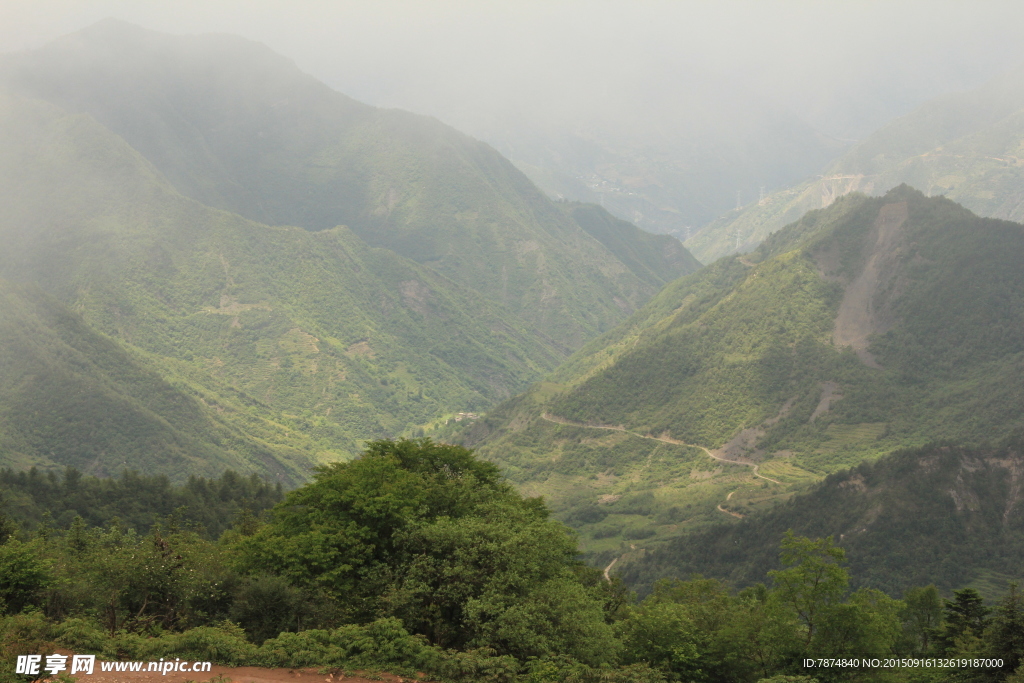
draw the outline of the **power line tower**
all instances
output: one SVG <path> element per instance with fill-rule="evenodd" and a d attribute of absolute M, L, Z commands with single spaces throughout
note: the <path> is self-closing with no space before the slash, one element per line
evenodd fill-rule
<path fill-rule="evenodd" d="M 741 199 L 741 191 L 737 188 L 736 195 L 736 210 L 740 210 L 742 208 Z"/>

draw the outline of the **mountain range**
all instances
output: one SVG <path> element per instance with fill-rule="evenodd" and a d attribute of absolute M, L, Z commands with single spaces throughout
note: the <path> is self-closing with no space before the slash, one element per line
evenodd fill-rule
<path fill-rule="evenodd" d="M 969 92 L 947 94 L 884 126 L 853 146 L 817 176 L 773 193 L 719 217 L 688 237 L 686 244 L 702 262 L 708 263 L 728 253 L 749 251 L 771 233 L 800 218 L 806 211 L 827 206 L 838 197 L 853 191 L 879 195 L 906 182 L 929 195 L 944 195 L 983 216 L 1024 221 L 1024 194 L 1021 189 L 1024 178 L 1024 66 L 1018 67 Z"/>
<path fill-rule="evenodd" d="M 37 51 L 10 57 L 1 68 L 3 79 L 21 94 L 51 102 L 70 112 L 87 113 L 142 154 L 180 193 L 213 208 L 223 209 L 264 224 L 295 226 L 317 231 L 344 225 L 371 246 L 383 247 L 425 265 L 501 305 L 569 349 L 613 325 L 657 290 L 641 282 L 596 240 L 564 214 L 504 158 L 485 145 L 427 117 L 363 105 L 300 73 L 293 63 L 257 43 L 229 36 L 170 37 L 109 19 Z M 696 264 L 671 240 L 649 236 L 661 245 L 673 275 L 692 270 Z"/>
<path fill-rule="evenodd" d="M 949 200 L 901 186 L 878 198 L 853 193 L 775 233 L 751 253 L 722 259 L 700 271 L 673 282 L 619 328 L 590 343 L 528 393 L 504 403 L 463 433 L 465 441 L 502 466 L 523 490 L 548 497 L 558 515 L 580 530 L 584 547 L 594 560 L 607 562 L 636 546 L 654 548 L 668 538 L 768 509 L 826 475 L 905 447 L 921 447 L 936 440 L 978 445 L 1010 438 L 1022 430 L 1024 278 L 1017 265 L 1024 256 L 1024 229 L 1019 223 L 978 217 Z"/>
<path fill-rule="evenodd" d="M 670 88 L 641 72 L 633 75 L 628 86 L 607 90 L 566 83 L 561 92 L 532 105 L 528 112 L 514 103 L 500 109 L 501 113 L 480 121 L 478 113 L 449 111 L 447 120 L 491 143 L 550 195 L 599 204 L 613 214 L 654 232 L 674 234 L 682 240 L 736 205 L 738 199 L 746 203 L 766 189 L 785 188 L 815 172 L 841 154 L 849 144 L 821 133 L 794 114 L 768 100 L 708 72 L 705 64 L 674 72 Z"/>
<path fill-rule="evenodd" d="M 150 467 L 155 471 L 205 475 L 233 468 L 291 484 L 303 481 L 314 462 L 315 440 L 281 424 L 270 411 L 247 400 L 228 385 L 209 382 L 204 386 L 191 381 L 186 369 L 177 373 L 91 329 L 83 319 L 37 288 L 0 281 L 0 448 L 5 466 L 19 469 L 73 467 L 109 476 L 127 468 Z"/>
<path fill-rule="evenodd" d="M 584 342 L 628 316 L 670 279 L 700 267 L 675 238 L 647 234 L 592 207 L 551 202 L 494 150 L 431 119 L 364 106 L 318 83 L 261 45 L 226 36 L 171 37 L 110 20 L 34 51 L 0 59 L 0 276 L 31 293 L 39 289 L 112 349 L 138 359 L 150 374 L 174 386 L 180 377 L 193 388 L 189 408 L 212 426 L 226 413 L 238 412 L 233 426 L 245 433 L 245 423 L 273 424 L 282 442 L 262 444 L 293 482 L 308 476 L 310 464 L 349 457 L 365 439 L 423 432 L 460 411 L 475 411 L 518 392 Z M 107 446 L 56 438 L 14 439 L 0 454 L 2 464 L 75 465 L 87 473 L 111 474 L 119 467 L 136 467 L 180 479 L 192 471 L 188 456 L 146 456 L 131 428 Z M 202 459 L 211 474 L 228 467 L 264 473 L 270 465 L 239 462 L 239 450 L 210 432 Z M 234 394 L 236 405 L 206 400 L 204 392 Z"/>
<path fill-rule="evenodd" d="M 459 440 L 498 464 L 524 494 L 545 496 L 558 518 L 577 529 L 586 556 L 646 591 L 659 578 L 693 570 L 748 584 L 770 570 L 781 531 L 835 535 L 849 550 L 857 581 L 894 591 L 932 575 L 949 588 L 970 580 L 999 585 L 1015 576 L 1020 431 L 1024 428 L 1024 236 L 1019 181 L 1023 72 L 1014 72 L 973 93 L 949 96 L 889 125 L 848 151 L 825 176 L 715 222 L 691 240 L 706 268 L 673 236 L 649 234 L 597 205 L 549 198 L 498 151 L 432 119 L 364 105 L 320 84 L 262 45 L 230 36 L 169 36 L 109 20 L 40 49 L 0 58 L 0 450 L 0 465 L 111 476 L 130 468 L 180 481 L 192 474 L 214 477 L 227 468 L 296 485 L 319 465 L 349 458 L 369 439 L 404 435 Z M 585 168 L 601 156 L 627 189 L 628 158 L 572 142 Z M 954 568 L 926 559 L 926 543 L 951 543 L 973 561 Z M 701 205 L 696 197 L 666 196 L 651 203 Z M 914 523 L 913 509 L 929 520 L 950 518 L 946 527 Z"/>

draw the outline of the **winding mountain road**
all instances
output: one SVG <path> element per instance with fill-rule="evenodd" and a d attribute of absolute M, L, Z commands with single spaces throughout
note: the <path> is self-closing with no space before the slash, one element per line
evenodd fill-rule
<path fill-rule="evenodd" d="M 614 557 L 608 566 L 604 569 L 603 574 L 606 581 L 611 582 L 610 574 L 609 573 L 610 571 L 618 561 L 620 558 L 618 557 Z"/>
<path fill-rule="evenodd" d="M 752 467 L 752 475 L 778 484 L 782 482 L 760 474 L 757 464 L 731 460 L 714 454 L 706 447 L 694 444 L 689 444 L 675 439 L 645 435 L 630 431 L 622 427 L 598 425 L 590 425 L 554 416 L 548 413 L 542 413 L 541 418 L 549 422 L 569 426 L 617 431 L 641 438 L 654 440 L 669 444 L 693 447 L 701 449 L 712 459 L 733 464 L 746 465 Z M 610 572 L 621 557 L 616 557 L 604 568 L 603 575 L 606 581 L 611 581 Z M 743 519 L 745 515 L 728 510 L 720 503 L 716 509 L 735 518 Z M 725 502 L 729 501 L 736 492 L 736 489 L 727 495 Z"/>
<path fill-rule="evenodd" d="M 758 464 L 729 459 L 716 455 L 709 449 L 703 446 L 684 442 L 666 437 L 660 437 L 645 435 L 630 431 L 622 427 L 587 424 L 553 416 L 548 413 L 542 413 L 541 418 L 550 422 L 570 426 L 618 431 L 640 438 L 654 440 L 673 445 L 687 446 L 701 449 L 711 458 L 718 461 L 752 467 L 752 474 L 756 477 L 778 484 L 783 483 L 759 473 L 759 468 Z"/>
<path fill-rule="evenodd" d="M 717 507 L 719 511 L 741 519 L 745 516 L 739 513 L 733 512 L 723 507 L 720 503 Z M 726 498 L 727 503 L 736 492 L 735 490 L 728 494 Z"/>
<path fill-rule="evenodd" d="M 780 485 L 782 482 L 760 474 L 757 464 L 733 460 L 716 455 L 709 449 L 703 446 L 687 443 L 666 437 L 658 437 L 640 434 L 628 430 L 623 427 L 596 425 L 591 425 L 557 417 L 547 413 L 542 413 L 541 418 L 549 422 L 562 425 L 623 432 L 635 437 L 654 440 L 669 444 L 693 447 L 701 449 L 712 459 L 727 463 L 744 465 L 752 467 L 752 475 Z M 604 569 L 603 574 L 606 581 L 611 581 L 610 572 L 621 557 L 615 557 Z M 745 515 L 728 510 L 720 503 L 716 509 L 735 518 L 743 519 Z M 736 492 L 736 489 L 726 496 L 725 502 L 729 501 Z"/>

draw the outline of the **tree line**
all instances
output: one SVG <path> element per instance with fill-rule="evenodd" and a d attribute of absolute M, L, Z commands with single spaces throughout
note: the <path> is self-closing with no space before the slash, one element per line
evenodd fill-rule
<path fill-rule="evenodd" d="M 850 591 L 844 551 L 829 538 L 811 539 L 788 532 L 780 541 L 781 566 L 760 583 L 735 592 L 723 581 L 700 577 L 663 580 L 640 602 L 622 584 L 579 562 L 573 532 L 550 516 L 542 500 L 519 496 L 494 467 L 465 448 L 419 440 L 373 441 L 357 460 L 322 467 L 311 483 L 287 494 L 265 517 L 243 508 L 234 512 L 232 524 L 216 537 L 172 514 L 140 531 L 117 518 L 95 525 L 76 515 L 67 526 L 37 524 L 29 530 L 5 517 L 0 559 L 0 682 L 25 680 L 12 672 L 15 655 L 49 653 L 56 647 L 118 659 L 187 658 L 239 665 L 365 668 L 426 674 L 444 681 L 754 682 L 768 680 L 1014 681 L 1024 650 L 1024 605 L 1014 586 L 997 605 L 988 605 L 969 587 L 944 600 L 934 585 L 909 589 L 898 599 L 870 587 Z M 971 669 L 804 668 L 807 658 L 894 656 L 1000 658 L 1002 667 Z"/>

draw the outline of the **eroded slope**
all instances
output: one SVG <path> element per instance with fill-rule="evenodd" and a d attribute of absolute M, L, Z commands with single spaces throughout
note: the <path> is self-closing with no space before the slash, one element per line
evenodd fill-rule
<path fill-rule="evenodd" d="M 854 194 L 780 231 L 747 257 L 733 257 L 672 284 L 625 325 L 587 347 L 543 384 L 492 413 L 466 434 L 488 456 L 504 464 L 522 486 L 551 497 L 561 513 L 584 529 L 587 548 L 608 555 L 634 544 L 626 534 L 656 538 L 722 518 L 724 512 L 746 515 L 828 473 L 896 449 L 945 438 L 968 444 L 1006 437 L 1023 428 L 1024 382 L 1024 276 L 1017 265 L 1024 256 L 1024 229 L 1018 224 L 977 217 L 949 201 L 902 187 L 877 200 Z M 618 523 L 618 532 L 600 526 L 613 510 L 601 496 L 649 493 L 649 505 Z M 732 466 L 694 448 L 674 455 L 665 450 L 673 442 L 701 447 L 738 465 Z M 589 506 L 598 511 L 586 521 L 574 512 Z M 607 427 L 623 428 L 613 443 Z M 751 475 L 754 463 L 769 480 Z"/>

